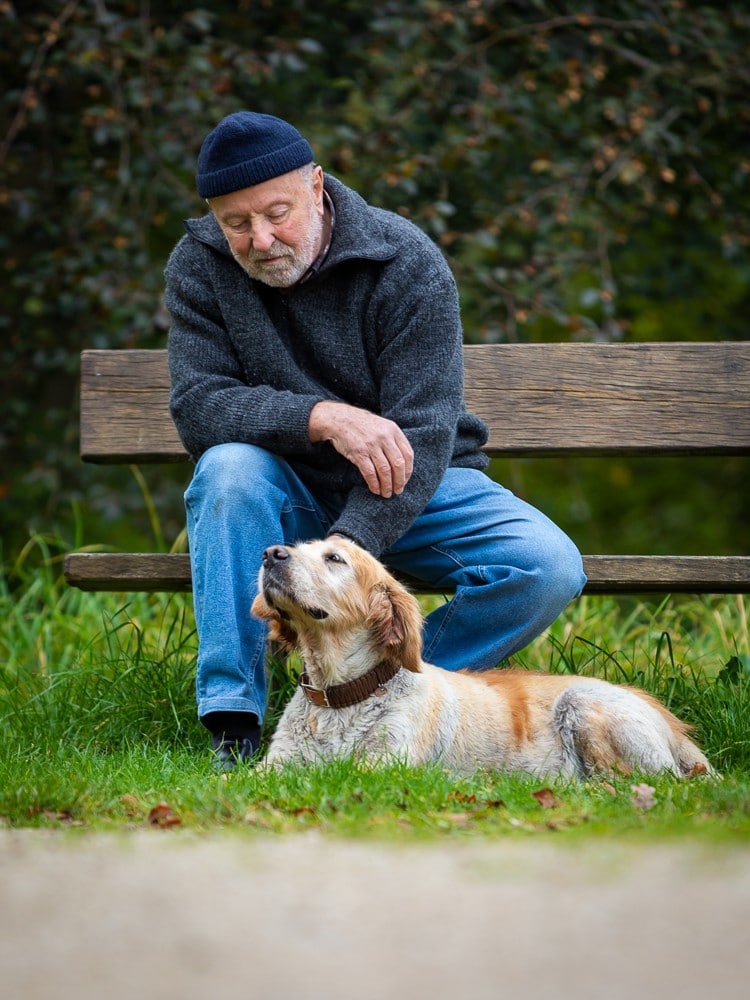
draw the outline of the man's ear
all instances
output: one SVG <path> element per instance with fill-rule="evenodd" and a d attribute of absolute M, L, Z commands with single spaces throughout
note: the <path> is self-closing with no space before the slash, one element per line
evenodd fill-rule
<path fill-rule="evenodd" d="M 417 600 L 403 587 L 394 580 L 388 583 L 376 585 L 370 593 L 367 621 L 384 655 L 389 659 L 398 660 L 405 669 L 418 673 L 421 669 L 422 639 L 422 627 L 423 621 Z"/>
<path fill-rule="evenodd" d="M 269 606 L 260 592 L 254 600 L 251 606 L 251 614 L 256 617 L 267 622 L 269 627 L 268 636 L 270 641 L 279 643 L 286 651 L 290 651 L 297 646 L 297 634 L 287 621 L 282 620 L 277 610 Z"/>

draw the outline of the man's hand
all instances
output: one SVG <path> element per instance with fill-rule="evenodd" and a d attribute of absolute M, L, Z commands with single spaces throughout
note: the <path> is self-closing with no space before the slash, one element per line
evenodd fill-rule
<path fill-rule="evenodd" d="M 313 407 L 309 420 L 309 431 L 311 442 L 329 441 L 338 452 L 358 468 L 371 492 L 386 498 L 402 492 L 413 470 L 413 451 L 408 440 L 396 423 L 360 408 L 333 401 L 321 401 Z"/>

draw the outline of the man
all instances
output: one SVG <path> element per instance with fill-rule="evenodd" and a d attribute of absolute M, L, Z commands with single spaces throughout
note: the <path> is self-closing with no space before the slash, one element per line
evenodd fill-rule
<path fill-rule="evenodd" d="M 199 717 L 210 732 L 220 766 L 229 768 L 257 752 L 265 703 L 265 626 L 249 616 L 263 550 L 269 545 L 337 534 L 350 538 L 393 567 L 435 586 L 456 589 L 454 598 L 427 617 L 424 658 L 449 670 L 490 668 L 523 646 L 550 624 L 585 583 L 579 552 L 555 524 L 484 475 L 486 427 L 463 403 L 462 333 L 455 282 L 439 249 L 409 220 L 374 207 L 315 164 L 311 146 L 291 124 L 271 116 L 241 111 L 226 118 L 206 137 L 198 159 L 197 188 L 211 213 L 188 224 L 166 267 L 166 301 L 172 317 L 169 345 L 172 415 L 187 450 L 197 462 L 186 500 L 199 651 L 196 682 Z"/>

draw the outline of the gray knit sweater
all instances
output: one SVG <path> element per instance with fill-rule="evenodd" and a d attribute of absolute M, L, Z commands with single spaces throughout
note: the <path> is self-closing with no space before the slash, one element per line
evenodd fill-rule
<path fill-rule="evenodd" d="M 488 435 L 484 423 L 465 409 L 463 395 L 462 333 L 455 282 L 440 251 L 426 235 L 403 217 L 368 205 L 358 194 L 326 174 L 325 186 L 336 208 L 336 226 L 329 254 L 315 277 L 291 289 L 275 289 L 251 279 L 232 258 L 226 240 L 212 215 L 185 223 L 187 232 L 173 250 L 166 268 L 166 303 L 172 318 L 168 347 L 171 381 L 171 411 L 183 443 L 194 459 L 216 443 L 251 442 L 284 457 L 314 494 L 342 508 L 332 530 L 342 532 L 376 555 L 395 542 L 427 504 L 448 465 L 484 468 L 487 460 L 481 449 Z M 313 406 L 325 398 L 343 401 L 389 418 L 401 427 L 415 451 L 414 471 L 402 494 L 385 499 L 369 492 L 358 470 L 326 442 L 311 443 L 307 423 Z"/>

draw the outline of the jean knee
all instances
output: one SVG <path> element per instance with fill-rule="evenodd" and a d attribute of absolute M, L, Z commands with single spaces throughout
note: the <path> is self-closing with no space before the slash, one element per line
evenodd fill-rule
<path fill-rule="evenodd" d="M 252 445 L 237 443 L 227 443 L 214 446 L 204 452 L 198 461 L 194 478 L 205 478 L 218 486 L 225 483 L 231 485 L 235 483 L 250 480 L 255 476 L 263 476 L 266 471 L 271 472 L 278 459 L 266 450 Z"/>
<path fill-rule="evenodd" d="M 199 459 L 191 482 L 186 493 L 186 503 L 197 502 L 208 496 L 214 503 L 233 499 L 245 501 L 248 497 L 264 491 L 269 480 L 273 480 L 279 460 L 274 455 L 256 446 L 237 443 L 228 443 L 214 446 L 206 451 Z"/>
<path fill-rule="evenodd" d="M 540 599 L 548 603 L 562 608 L 581 593 L 586 581 L 581 555 L 573 541 L 557 528 L 554 533 L 548 534 L 534 554 L 534 563 L 531 573 L 536 581 Z"/>

